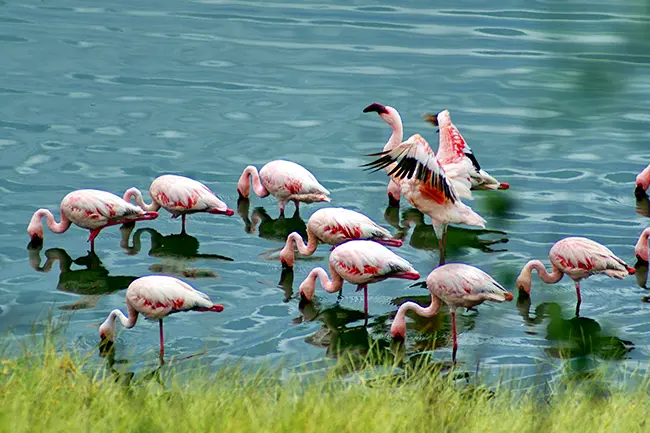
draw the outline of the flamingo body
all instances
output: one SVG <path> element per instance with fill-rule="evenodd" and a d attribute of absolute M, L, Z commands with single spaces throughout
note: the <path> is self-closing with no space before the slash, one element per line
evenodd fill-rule
<path fill-rule="evenodd" d="M 69 192 L 60 203 L 61 223 L 56 223 L 51 212 L 46 209 L 40 209 L 33 214 L 27 230 L 33 241 L 42 240 L 44 236 L 43 231 L 42 218 L 46 217 L 48 227 L 55 233 L 63 233 L 73 224 L 91 231 L 89 239 L 94 250 L 94 238 L 98 235 L 100 230 L 108 226 L 129 222 L 154 219 L 159 215 L 154 211 L 146 211 L 125 201 L 112 193 L 99 190 L 86 189 Z"/>
<path fill-rule="evenodd" d="M 650 186 L 650 164 L 636 177 L 636 192 L 639 193 L 647 191 Z"/>
<path fill-rule="evenodd" d="M 578 315 L 581 302 L 580 281 L 595 274 L 604 274 L 615 279 L 622 279 L 635 273 L 635 269 L 629 266 L 606 247 L 592 240 L 582 237 L 568 237 L 556 242 L 549 251 L 549 257 L 552 267 L 552 271 L 549 275 L 541 261 L 537 260 L 528 261 L 517 278 L 517 287 L 529 295 L 532 283 L 532 269 L 537 270 L 539 276 L 546 284 L 553 284 L 559 282 L 566 273 L 575 283 L 578 302 L 576 309 L 576 315 Z"/>
<path fill-rule="evenodd" d="M 324 289 L 331 293 L 342 290 L 343 281 L 347 281 L 358 286 L 357 290 L 364 289 L 364 309 L 367 316 L 367 285 L 390 278 L 409 279 L 419 279 L 419 274 L 408 261 L 400 257 L 382 245 L 368 240 L 352 240 L 341 245 L 334 249 L 329 257 L 329 269 L 333 279 L 330 281 L 325 270 L 321 268 L 316 268 L 311 271 L 308 276 L 300 285 L 300 293 L 302 297 L 309 301 L 313 300 L 317 277 Z"/>
<path fill-rule="evenodd" d="M 451 223 L 485 227 L 485 220 L 468 206 L 460 201 L 461 191 L 471 195 L 469 181 L 465 183 L 459 181 L 453 182 L 446 175 L 445 170 L 440 164 L 427 142 L 419 134 L 415 134 L 403 143 L 389 151 L 376 154 L 370 156 L 381 156 L 381 158 L 366 165 L 372 168 L 379 169 L 396 162 L 395 168 L 390 173 L 401 186 L 404 197 L 415 207 L 423 213 L 430 216 L 439 243 L 440 253 L 440 264 L 444 264 L 447 225 Z"/>
<path fill-rule="evenodd" d="M 321 202 L 330 202 L 330 192 L 320 184 L 312 173 L 300 165 L 290 161 L 282 160 L 276 160 L 266 163 L 259 172 L 254 166 L 247 166 L 241 176 L 238 183 L 238 192 L 241 197 L 248 198 L 250 191 L 251 178 L 255 194 L 262 198 L 270 194 L 277 199 L 282 215 L 287 202 L 293 201 L 298 208 L 300 202 L 306 203 Z"/>
<path fill-rule="evenodd" d="M 205 185 L 195 180 L 182 176 L 168 174 L 157 177 L 150 186 L 149 191 L 153 203 L 149 204 L 144 203 L 141 192 L 136 188 L 131 188 L 124 192 L 124 200 L 129 202 L 133 196 L 137 204 L 145 210 L 154 211 L 163 208 L 172 214 L 172 218 L 183 217 L 182 224 L 183 232 L 185 228 L 185 215 L 194 213 L 203 212 L 232 216 L 234 212 Z"/>
<path fill-rule="evenodd" d="M 480 269 L 466 264 L 454 263 L 441 266 L 433 270 L 426 279 L 426 285 L 431 295 L 431 303 L 429 307 L 425 308 L 413 302 L 407 302 L 401 305 L 391 326 L 391 334 L 393 338 L 406 339 L 406 325 L 405 318 L 407 310 L 413 310 L 419 315 L 426 317 L 432 317 L 438 313 L 442 302 L 446 303 L 450 309 L 452 321 L 453 353 L 453 363 L 456 359 L 457 343 L 455 312 L 457 307 L 471 308 L 486 301 L 503 302 L 512 300 L 513 296 L 489 275 Z"/>
<path fill-rule="evenodd" d="M 302 255 L 310 255 L 314 253 L 319 242 L 335 246 L 351 240 L 360 239 L 372 240 L 388 246 L 401 246 L 402 242 L 393 238 L 389 231 L 377 224 L 366 216 L 358 212 L 342 208 L 323 208 L 315 212 L 308 220 L 307 227 L 308 242 L 306 246 L 299 233 L 293 232 L 287 238 L 286 244 L 280 255 L 281 260 L 284 265 L 291 267 L 294 262 L 294 243 Z"/>
<path fill-rule="evenodd" d="M 164 344 L 162 322 L 164 318 L 171 314 L 184 311 L 223 311 L 223 306 L 219 304 L 214 304 L 205 293 L 200 292 L 185 282 L 173 277 L 158 275 L 152 275 L 136 279 L 128 287 L 126 293 L 126 303 L 128 316 L 126 316 L 118 309 L 113 310 L 99 328 L 99 334 L 102 341 L 114 341 L 116 319 L 119 319 L 125 328 L 131 328 L 135 325 L 139 314 L 150 320 L 158 320 L 160 325 L 160 357 L 162 362 L 164 355 Z"/>

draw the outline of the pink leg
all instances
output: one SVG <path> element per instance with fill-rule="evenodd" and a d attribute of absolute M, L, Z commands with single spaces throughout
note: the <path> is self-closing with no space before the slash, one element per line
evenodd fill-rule
<path fill-rule="evenodd" d="M 102 229 L 104 227 L 99 227 L 101 228 L 95 229 L 90 231 L 90 235 L 88 239 L 91 245 L 91 252 L 94 252 L 94 240 L 98 235 Z"/>
<path fill-rule="evenodd" d="M 455 366 L 456 360 L 456 355 L 458 346 L 457 341 L 456 325 L 455 312 L 454 310 L 451 311 L 452 331 L 453 344 L 452 355 L 452 361 Z"/>
<path fill-rule="evenodd" d="M 579 310 L 581 303 L 581 302 L 580 281 L 575 281 L 575 284 L 577 296 L 576 315 L 577 316 L 579 316 Z"/>
<path fill-rule="evenodd" d="M 163 327 L 163 320 L 161 319 L 159 320 L 160 340 L 160 359 L 161 363 L 164 363 L 164 346 Z"/>

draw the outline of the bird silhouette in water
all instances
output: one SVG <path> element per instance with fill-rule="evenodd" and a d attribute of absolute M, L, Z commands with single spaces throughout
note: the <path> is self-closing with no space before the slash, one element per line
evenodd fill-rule
<path fill-rule="evenodd" d="M 132 238 L 133 246 L 129 245 L 130 235 L 135 225 L 125 225 L 120 229 L 122 234 L 121 246 L 129 256 L 139 254 L 142 245 L 141 238 L 143 234 L 149 234 L 151 245 L 148 256 L 165 259 L 162 263 L 152 264 L 148 269 L 153 272 L 170 274 L 187 278 L 213 278 L 218 276 L 212 270 L 204 269 L 188 268 L 187 263 L 199 260 L 233 261 L 233 259 L 225 256 L 214 254 L 203 254 L 198 252 L 200 245 L 198 239 L 186 233 L 164 235 L 152 228 L 141 228 L 135 231 Z"/>
<path fill-rule="evenodd" d="M 253 234 L 258 230 L 259 236 L 265 239 L 279 241 L 284 243 L 288 235 L 292 232 L 298 232 L 303 238 L 307 238 L 307 231 L 306 222 L 299 216 L 299 212 L 296 210 L 290 219 L 281 214 L 276 220 L 272 218 L 263 207 L 258 207 L 254 209 L 249 219 L 250 200 L 246 198 L 240 198 L 237 203 L 237 212 L 244 223 L 246 233 Z"/>
<path fill-rule="evenodd" d="M 56 289 L 62 292 L 81 295 L 82 299 L 71 304 L 59 306 L 59 310 L 74 310 L 94 308 L 103 295 L 110 294 L 125 289 L 137 276 L 111 276 L 95 252 L 90 252 L 85 256 L 74 259 L 62 248 L 53 248 L 46 250 L 44 254 L 46 259 L 45 263 L 41 266 L 41 246 L 36 247 L 28 248 L 30 266 L 37 272 L 47 273 L 51 271 L 55 263 L 58 262 L 60 274 Z M 72 269 L 73 265 L 84 267 L 80 269 Z"/>

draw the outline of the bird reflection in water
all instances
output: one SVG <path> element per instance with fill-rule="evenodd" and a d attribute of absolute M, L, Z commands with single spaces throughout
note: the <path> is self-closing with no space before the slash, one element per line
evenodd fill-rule
<path fill-rule="evenodd" d="M 646 217 L 650 217 L 650 200 L 646 192 L 640 188 L 635 189 L 636 207 L 636 214 L 640 216 Z"/>
<path fill-rule="evenodd" d="M 414 248 L 422 250 L 432 251 L 438 249 L 438 242 L 432 225 L 425 223 L 424 214 L 414 208 L 405 209 L 402 213 L 402 220 L 401 225 L 399 219 L 399 208 L 388 206 L 384 215 L 386 222 L 398 230 L 395 236 L 398 239 L 404 239 L 412 225 L 414 226 L 412 232 L 409 244 Z M 508 242 L 508 238 L 504 237 L 494 240 L 481 239 L 480 236 L 489 234 L 508 235 L 502 231 L 479 229 L 468 229 L 452 226 L 448 226 L 447 233 L 447 254 L 457 254 L 461 250 L 467 248 L 477 249 L 483 252 L 503 252 L 507 249 L 494 249 L 490 247 L 494 245 Z"/>
<path fill-rule="evenodd" d="M 74 259 L 62 248 L 52 248 L 45 251 L 46 262 L 41 267 L 41 257 L 40 253 L 42 246 L 30 246 L 28 250 L 30 265 L 36 272 L 50 273 L 54 264 L 58 261 L 60 273 L 57 290 L 67 293 L 81 295 L 82 299 L 72 304 L 57 307 L 62 310 L 74 310 L 94 308 L 103 295 L 110 294 L 126 288 L 137 276 L 110 276 L 108 271 L 94 252 L 90 252 L 85 256 Z M 85 267 L 85 269 L 71 269 L 73 264 Z"/>
<path fill-rule="evenodd" d="M 623 340 L 615 336 L 607 335 L 598 322 L 591 318 L 576 316 L 568 320 L 564 319 L 561 307 L 557 302 L 543 303 L 536 306 L 534 314 L 530 314 L 530 296 L 520 292 L 517 302 L 517 307 L 526 324 L 532 328 L 542 323 L 546 318 L 550 319 L 546 328 L 546 339 L 552 342 L 553 346 L 544 350 L 551 356 L 562 359 L 575 358 L 576 363 L 573 368 L 584 371 L 588 369 L 594 355 L 603 360 L 621 360 L 627 358 L 627 353 L 634 349 L 634 344 L 630 341 Z M 535 334 L 536 330 L 532 329 L 526 333 Z"/>
<path fill-rule="evenodd" d="M 250 201 L 248 199 L 240 198 L 237 203 L 237 211 L 245 225 L 245 232 L 253 235 L 258 228 L 259 232 L 259 236 L 265 239 L 282 241 L 284 243 L 288 235 L 292 232 L 298 232 L 303 238 L 307 238 L 306 224 L 304 220 L 300 218 L 298 210 L 296 210 L 291 218 L 280 215 L 277 219 L 273 219 L 262 206 L 254 209 L 249 220 Z"/>
<path fill-rule="evenodd" d="M 140 228 L 133 234 L 133 246 L 129 246 L 130 235 L 136 225 L 126 225 L 121 226 L 122 237 L 121 246 L 128 255 L 137 255 L 141 249 L 141 237 L 143 233 L 149 234 L 151 245 L 148 255 L 164 259 L 163 263 L 157 263 L 150 266 L 149 270 L 156 273 L 163 273 L 188 278 L 214 278 L 218 275 L 211 270 L 207 269 L 188 268 L 187 263 L 199 260 L 210 260 L 233 261 L 231 258 L 215 254 L 202 254 L 198 252 L 200 247 L 198 239 L 185 232 L 164 236 L 153 228 Z"/>
<path fill-rule="evenodd" d="M 644 289 L 648 289 L 647 285 L 648 273 L 648 262 L 640 258 L 637 258 L 637 261 L 634 267 L 636 271 L 635 276 L 638 286 Z M 647 296 L 643 298 L 644 302 L 650 302 L 650 297 Z"/>

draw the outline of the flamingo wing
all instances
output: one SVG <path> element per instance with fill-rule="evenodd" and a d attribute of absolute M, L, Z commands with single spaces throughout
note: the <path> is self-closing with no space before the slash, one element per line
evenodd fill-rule
<path fill-rule="evenodd" d="M 511 300 L 514 297 L 500 284 L 489 275 L 480 269 L 469 265 L 456 263 L 445 265 L 434 270 L 427 279 L 427 284 L 435 287 L 442 297 L 447 298 L 465 299 L 471 302 L 490 300 L 500 302 Z"/>
<path fill-rule="evenodd" d="M 158 177 L 151 186 L 150 191 L 151 196 L 166 209 L 173 213 L 177 212 L 202 211 L 212 209 L 227 210 L 227 205 L 218 198 L 207 186 L 200 182 L 186 177 L 173 175 L 166 175 Z"/>
<path fill-rule="evenodd" d="M 387 278 L 391 276 L 409 273 L 418 273 L 409 262 L 394 253 L 387 248 L 375 242 L 367 240 L 354 240 L 338 246 L 330 256 L 330 260 L 334 262 L 334 266 L 340 271 L 342 276 L 347 279 L 353 281 L 355 279 L 364 278 L 367 280 L 375 280 Z"/>
<path fill-rule="evenodd" d="M 429 114 L 425 114 L 424 117 L 427 122 L 439 127 L 439 146 L 437 152 L 437 157 L 441 164 L 445 165 L 459 162 L 466 158 L 470 161 L 474 169 L 478 172 L 481 170 L 480 164 L 473 153 L 470 147 L 464 139 L 455 125 L 451 122 L 448 110 L 444 110 L 436 115 Z"/>
<path fill-rule="evenodd" d="M 328 215 L 327 222 L 324 226 L 324 230 L 328 235 L 333 237 L 340 241 L 355 239 L 385 239 L 391 237 L 390 232 L 382 227 L 373 222 L 370 218 L 360 213 L 351 210 L 340 208 L 325 208 L 329 210 Z"/>
<path fill-rule="evenodd" d="M 127 299 L 134 307 L 146 317 L 151 318 L 159 318 L 177 312 L 191 310 L 197 308 L 210 308 L 213 304 L 207 295 L 195 289 L 186 283 L 176 278 L 167 276 L 157 275 L 153 275 L 140 278 L 131 283 L 127 292 Z"/>
<path fill-rule="evenodd" d="M 78 190 L 70 193 L 62 200 L 62 205 L 71 220 L 75 222 L 85 222 L 84 226 L 92 227 L 103 225 L 110 221 L 114 221 L 135 218 L 145 213 L 141 208 L 125 201 L 119 197 L 109 192 L 98 190 Z"/>
<path fill-rule="evenodd" d="M 439 203 L 447 200 L 453 203 L 458 202 L 458 196 L 454 187 L 425 139 L 418 134 L 414 134 L 406 141 L 395 147 L 391 150 L 369 155 L 370 156 L 382 156 L 377 160 L 364 165 L 377 171 L 393 163 L 397 163 L 388 175 L 398 179 L 414 179 L 422 183 L 427 190 L 426 193 Z"/>
<path fill-rule="evenodd" d="M 626 263 L 605 246 L 587 238 L 577 237 L 570 237 L 557 242 L 553 247 L 551 251 L 551 260 L 565 270 L 571 272 L 586 272 L 589 274 L 599 273 L 624 272 L 623 277 L 627 275 L 629 267 Z"/>

